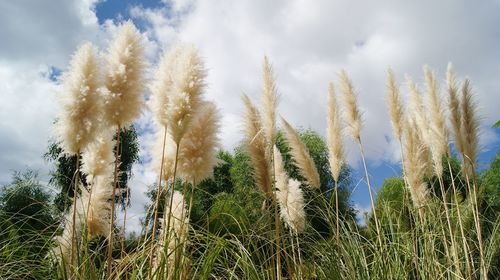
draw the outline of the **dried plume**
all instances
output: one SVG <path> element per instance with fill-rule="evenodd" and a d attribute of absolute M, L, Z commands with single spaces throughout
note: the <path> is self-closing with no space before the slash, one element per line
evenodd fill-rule
<path fill-rule="evenodd" d="M 246 110 L 244 120 L 245 120 L 246 144 L 252 162 L 253 170 L 253 176 L 257 185 L 266 195 L 271 196 L 271 189 L 272 181 L 271 183 L 270 161 L 267 157 L 266 148 L 266 140 L 263 131 L 260 115 L 257 109 L 246 95 L 243 95 L 242 99 L 245 105 Z"/>
<path fill-rule="evenodd" d="M 418 137 L 418 130 L 416 127 L 416 119 L 410 119 L 407 123 L 404 130 L 403 144 L 404 154 L 404 165 L 405 175 L 411 197 L 415 207 L 420 208 L 424 206 L 427 199 L 427 187 L 424 181 L 424 177 L 426 170 L 425 147 Z"/>
<path fill-rule="evenodd" d="M 86 212 L 86 216 L 88 235 L 90 239 L 99 236 L 108 236 L 111 220 L 111 203 L 113 192 L 113 168 L 114 158 L 113 151 L 114 143 L 111 131 L 106 131 L 101 134 L 84 152 L 82 156 L 83 163 L 82 167 L 82 171 L 87 174 L 87 179 L 90 184 L 91 192 L 84 191 L 82 194 L 88 201 Z"/>
<path fill-rule="evenodd" d="M 151 98 L 149 105 L 152 112 L 157 122 L 163 127 L 168 127 L 168 112 L 169 96 L 173 89 L 173 77 L 172 68 L 169 60 L 172 59 L 166 52 L 162 57 L 160 61 L 157 69 L 155 73 L 154 79 L 150 87 L 152 93 Z"/>
<path fill-rule="evenodd" d="M 113 151 L 115 143 L 113 139 L 112 131 L 108 130 L 105 130 L 96 136 L 95 140 L 86 147 L 83 152 L 82 157 L 82 172 L 87 175 L 87 181 L 92 182 L 95 177 L 102 176 L 107 176 L 113 173 L 113 169 L 114 157 Z"/>
<path fill-rule="evenodd" d="M 456 149 L 461 153 L 463 153 L 463 147 L 464 143 L 463 136 L 461 129 L 461 108 L 460 99 L 458 95 L 458 87 L 455 74 L 451 63 L 448 64 L 447 77 L 448 100 L 448 104 L 450 115 L 450 120 L 453 133 L 454 137 L 454 141 Z"/>
<path fill-rule="evenodd" d="M 330 82 L 329 87 L 328 103 L 327 126 L 327 139 L 329 154 L 329 161 L 330 167 L 334 180 L 338 182 L 339 177 L 342 166 L 344 162 L 343 148 L 341 128 L 341 122 L 335 93 L 334 84 Z"/>
<path fill-rule="evenodd" d="M 344 103 L 344 110 L 343 110 L 347 133 L 356 140 L 360 139 L 362 124 L 361 114 L 358 108 L 356 96 L 353 85 L 347 74 L 345 70 L 340 71 L 340 86 Z"/>
<path fill-rule="evenodd" d="M 398 86 L 396 82 L 395 77 L 393 70 L 389 68 L 387 72 L 387 102 L 391 120 L 391 122 L 396 138 L 401 141 L 402 133 L 403 111 L 403 106 Z"/>
<path fill-rule="evenodd" d="M 421 93 L 420 92 L 416 84 L 411 77 L 407 75 L 406 78 L 409 89 L 410 98 L 409 103 L 409 115 L 405 117 L 412 120 L 414 127 L 418 132 L 416 136 L 418 138 L 421 140 L 422 148 L 422 156 L 425 160 L 426 171 L 425 175 L 431 176 L 433 173 L 432 163 L 432 158 L 429 146 L 430 133 L 429 132 L 430 128 L 428 119 L 426 115 Z"/>
<path fill-rule="evenodd" d="M 88 192 L 81 184 L 80 186 L 81 194 L 75 199 L 73 203 L 76 203 L 76 207 L 71 206 L 69 212 L 64 216 L 62 225 L 64 225 L 63 231 L 61 235 L 55 237 L 56 247 L 53 248 L 51 256 L 54 256 L 58 262 L 63 262 L 66 268 L 69 269 L 71 265 L 72 241 L 73 239 L 78 244 L 82 239 L 82 233 L 86 223 L 86 215 L 89 199 Z M 73 211 L 76 210 L 75 218 L 73 221 Z M 74 239 L 73 238 L 73 228 L 75 233 Z"/>
<path fill-rule="evenodd" d="M 305 227 L 305 220 L 304 199 L 302 190 L 300 188 L 300 182 L 289 178 L 285 171 L 281 153 L 279 151 L 275 145 L 274 148 L 274 158 L 276 182 L 276 196 L 280 209 L 280 214 L 282 219 L 285 223 L 295 234 L 303 231 Z"/>
<path fill-rule="evenodd" d="M 143 48 L 141 41 L 141 35 L 132 22 L 128 21 L 119 27 L 115 36 L 109 47 L 106 57 L 107 67 L 105 79 L 105 87 L 103 91 L 104 99 L 104 113 L 105 121 L 111 126 L 117 126 L 124 127 L 132 123 L 134 119 L 138 117 L 141 111 L 143 104 L 144 65 Z"/>
<path fill-rule="evenodd" d="M 90 43 L 86 43 L 79 48 L 72 57 L 69 70 L 62 75 L 63 92 L 60 99 L 61 108 L 56 126 L 56 132 L 61 141 L 62 147 L 64 152 L 69 155 L 73 155 L 79 152 L 87 145 L 94 140 L 96 134 L 99 128 L 101 113 L 101 104 L 98 90 L 101 85 L 98 60 L 96 56 L 96 48 Z"/>
<path fill-rule="evenodd" d="M 161 180 L 165 182 L 173 177 L 174 169 L 176 148 L 176 144 L 173 140 L 170 134 L 165 135 L 165 130 L 159 130 L 155 135 L 155 141 L 153 145 L 152 160 L 151 162 L 152 168 L 159 176 L 161 172 Z"/>
<path fill-rule="evenodd" d="M 219 128 L 219 118 L 217 109 L 214 103 L 205 101 L 201 103 L 198 110 L 195 115 L 191 124 L 184 136 L 183 140 L 180 144 L 179 154 L 178 171 L 181 177 L 188 181 L 199 181 L 212 176 L 213 169 L 217 162 L 217 150 L 219 146 L 219 140 L 218 136 Z"/>
<path fill-rule="evenodd" d="M 444 112 L 444 110 L 439 93 L 439 87 L 434 74 L 428 67 L 424 67 L 424 71 L 428 94 L 429 110 L 429 124 L 430 122 L 429 131 L 429 146 L 431 153 L 435 174 L 439 177 L 441 177 L 443 172 L 442 157 L 448 153 L 448 131 L 446 125 L 446 118 Z"/>
<path fill-rule="evenodd" d="M 269 62 L 267 57 L 264 57 L 263 70 L 263 87 L 262 104 L 263 112 L 262 116 L 263 120 L 262 121 L 266 140 L 269 145 L 274 145 L 275 140 L 276 128 L 276 113 L 275 113 L 278 100 L 275 83 L 275 79 L 272 67 Z"/>
<path fill-rule="evenodd" d="M 301 140 L 299 135 L 293 128 L 285 119 L 281 118 L 283 126 L 285 133 L 285 137 L 290 146 L 291 150 L 291 154 L 297 166 L 302 177 L 307 181 L 308 185 L 314 188 L 320 188 L 320 178 L 314 162 L 311 157 L 307 148 Z"/>
<path fill-rule="evenodd" d="M 469 178 L 473 178 L 475 174 L 475 170 L 476 162 L 479 151 L 479 122 L 477 116 L 477 107 L 476 103 L 473 99 L 472 91 L 468 79 L 465 79 L 462 86 L 462 122 L 461 129 L 463 136 L 463 171 Z"/>
<path fill-rule="evenodd" d="M 169 267 L 168 271 L 174 271 L 175 257 L 182 253 L 183 243 L 187 241 L 187 238 L 189 222 L 187 215 L 187 211 L 185 201 L 183 195 L 178 191 L 174 191 L 172 199 L 172 207 L 170 207 L 170 194 L 166 195 L 165 206 L 166 214 L 160 222 L 160 229 L 158 246 L 156 249 L 157 253 L 153 263 L 154 268 L 153 271 L 160 265 L 161 261 L 160 254 L 166 256 L 166 263 Z M 170 221 L 168 229 L 167 228 L 168 220 Z"/>
<path fill-rule="evenodd" d="M 202 60 L 198 53 L 197 49 L 193 45 L 179 44 L 171 49 L 167 55 L 166 62 L 170 69 L 165 71 L 172 76 L 168 78 L 164 77 L 165 80 L 171 80 L 172 84 L 171 90 L 169 97 L 167 110 L 168 126 L 175 143 L 179 144 L 190 124 L 200 103 L 202 102 L 202 96 L 205 85 L 205 81 L 206 71 Z"/>

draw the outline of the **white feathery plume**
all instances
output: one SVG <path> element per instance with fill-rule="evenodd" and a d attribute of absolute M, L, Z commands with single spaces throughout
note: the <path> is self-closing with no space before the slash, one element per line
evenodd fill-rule
<path fill-rule="evenodd" d="M 427 167 L 424 151 L 425 147 L 418 137 L 419 130 L 416 127 L 416 119 L 412 119 L 407 121 L 404 131 L 403 145 L 404 153 L 404 167 L 406 179 L 412 200 L 416 207 L 420 209 L 424 206 L 427 199 L 427 194 L 428 192 L 427 187 L 423 179 L 426 171 Z M 419 211 L 422 213 L 423 210 Z"/>
<path fill-rule="evenodd" d="M 106 57 L 107 65 L 107 69 L 105 79 L 105 88 L 103 89 L 104 105 L 103 111 L 106 123 L 111 126 L 117 126 L 124 127 L 132 123 L 134 119 L 138 117 L 143 106 L 144 76 L 145 61 L 143 55 L 143 47 L 141 41 L 141 35 L 134 25 L 131 21 L 128 21 L 118 28 L 115 38 L 111 43 Z"/>
<path fill-rule="evenodd" d="M 74 201 L 75 207 L 71 206 L 69 212 L 64 216 L 63 223 L 64 228 L 61 236 L 57 236 L 54 238 L 57 245 L 52 249 L 53 256 L 55 256 L 58 262 L 63 262 L 68 270 L 71 265 L 72 241 L 75 240 L 75 244 L 79 244 L 81 242 L 82 232 L 86 222 L 86 213 L 88 208 L 89 194 L 87 190 L 81 185 L 79 186 L 81 193 Z M 73 215 L 75 209 L 76 211 L 75 219 L 73 221 Z M 73 236 L 73 229 L 75 234 Z"/>
<path fill-rule="evenodd" d="M 170 66 L 171 70 L 164 72 L 170 73 L 171 77 L 165 77 L 166 80 L 171 80 L 172 84 L 172 89 L 169 95 L 167 114 L 169 131 L 174 139 L 175 143 L 179 144 L 181 139 L 188 128 L 202 99 L 202 95 L 205 85 L 206 70 L 197 50 L 191 45 L 179 44 L 168 52 L 166 60 Z"/>
<path fill-rule="evenodd" d="M 341 122 L 336 98 L 335 93 L 334 84 L 330 82 L 329 87 L 328 103 L 327 124 L 327 140 L 329 155 L 329 162 L 332 175 L 335 181 L 338 181 L 341 169 L 344 162 L 343 148 L 341 128 Z"/>
<path fill-rule="evenodd" d="M 453 133 L 454 137 L 454 141 L 456 149 L 461 153 L 463 153 L 463 135 L 461 129 L 461 118 L 462 120 L 461 112 L 461 108 L 460 99 L 458 95 L 459 90 L 457 84 L 455 74 L 451 63 L 448 64 L 447 75 L 448 100 L 448 104 L 450 115 L 450 120 Z"/>
<path fill-rule="evenodd" d="M 301 140 L 299 135 L 293 128 L 285 119 L 281 118 L 282 122 L 285 132 L 285 137 L 291 149 L 291 154 L 297 166 L 302 177 L 307 181 L 308 185 L 314 188 L 320 188 L 320 177 L 314 162 L 311 157 L 307 148 Z"/>
<path fill-rule="evenodd" d="M 74 54 L 71 61 L 69 70 L 62 75 L 62 81 L 64 94 L 60 98 L 61 109 L 56 126 L 56 132 L 61 141 L 61 144 L 64 152 L 69 155 L 73 155 L 79 152 L 94 139 L 99 127 L 100 119 L 101 104 L 98 90 L 101 85 L 98 60 L 96 56 L 96 48 L 90 43 L 85 43 Z"/>
<path fill-rule="evenodd" d="M 426 175 L 432 176 L 433 172 L 432 163 L 432 158 L 430 150 L 430 146 L 429 142 L 430 138 L 430 128 L 429 121 L 426 115 L 421 93 L 420 92 L 416 84 L 410 76 L 406 74 L 407 85 L 408 83 L 410 97 L 409 104 L 409 112 L 414 113 L 405 117 L 410 118 L 414 124 L 414 127 L 418 132 L 415 137 L 420 138 L 422 146 L 422 156 L 425 160 L 426 171 Z"/>
<path fill-rule="evenodd" d="M 446 125 L 446 119 L 444 114 L 444 110 L 439 93 L 439 87 L 434 74 L 428 67 L 424 67 L 424 71 L 428 94 L 429 110 L 429 120 L 430 124 L 429 129 L 429 146 L 431 153 L 435 174 L 439 177 L 441 177 L 443 172 L 442 157 L 448 153 L 448 133 Z"/>
<path fill-rule="evenodd" d="M 345 70 L 341 70 L 340 75 L 340 86 L 344 103 L 344 108 L 343 112 L 346 123 L 346 129 L 349 135 L 355 139 L 359 141 L 361 135 L 362 121 L 361 114 L 358 108 L 356 96 L 354 89 L 354 87 Z"/>
<path fill-rule="evenodd" d="M 295 234 L 303 231 L 305 227 L 305 220 L 304 199 L 302 190 L 300 188 L 300 182 L 288 178 L 285 170 L 280 151 L 274 145 L 274 158 L 276 182 L 276 198 L 280 207 L 280 214 L 282 219 L 285 223 Z"/>
<path fill-rule="evenodd" d="M 388 69 L 387 76 L 387 102 L 391 120 L 392 128 L 393 126 L 394 133 L 397 139 L 401 140 L 402 134 L 403 110 L 403 106 L 400 94 L 399 89 L 396 82 L 394 73 L 392 69 Z"/>
<path fill-rule="evenodd" d="M 479 121 L 477 117 L 477 105 L 473 98 L 472 90 L 468 79 L 465 79 L 462 86 L 462 101 L 461 105 L 462 119 L 461 130 L 463 134 L 463 154 L 462 152 L 463 160 L 463 172 L 470 178 L 474 178 L 477 158 L 479 151 Z"/>
<path fill-rule="evenodd" d="M 244 120 L 245 121 L 246 145 L 252 162 L 253 170 L 253 175 L 256 185 L 261 189 L 263 193 L 270 197 L 272 194 L 271 190 L 272 186 L 271 177 L 271 171 L 270 160 L 267 158 L 268 154 L 266 151 L 266 140 L 263 131 L 260 114 L 257 109 L 246 95 L 242 97 L 246 110 Z"/>
<path fill-rule="evenodd" d="M 95 140 L 91 143 L 83 150 L 82 157 L 82 172 L 87 174 L 87 181 L 92 182 L 94 177 L 103 176 L 110 176 L 113 172 L 114 155 L 113 151 L 115 143 L 113 139 L 113 135 L 111 130 L 105 130 L 96 136 Z"/>
<path fill-rule="evenodd" d="M 288 183 L 286 188 L 278 191 L 277 194 L 277 199 L 280 204 L 280 214 L 282 218 L 285 222 L 295 233 L 299 233 L 303 231 L 305 227 L 305 219 L 304 200 L 303 193 L 300 187 L 301 183 L 298 181 L 293 179 L 289 179 Z M 282 201 L 286 201 L 286 203 L 282 203 Z"/>
<path fill-rule="evenodd" d="M 267 57 L 264 57 L 263 70 L 263 84 L 262 107 L 263 111 L 262 113 L 264 133 L 266 138 L 266 142 L 270 145 L 274 145 L 275 140 L 276 128 L 276 109 L 278 98 L 276 90 L 275 79 L 272 67 L 269 62 Z"/>
<path fill-rule="evenodd" d="M 165 213 L 163 218 L 160 222 L 160 230 L 159 234 L 160 238 L 156 249 L 157 253 L 154 259 L 153 266 L 154 267 L 153 271 L 156 270 L 161 262 L 161 255 L 168 257 L 165 264 L 169 267 L 168 271 L 172 272 L 174 269 L 175 258 L 177 254 L 182 254 L 182 244 L 187 241 L 187 238 L 189 222 L 187 215 L 186 202 L 185 204 L 184 196 L 178 191 L 174 191 L 174 194 L 167 194 L 165 202 Z M 168 219 L 170 221 L 168 230 L 166 227 Z M 172 207 L 170 207 L 170 201 L 172 201 Z"/>
<path fill-rule="evenodd" d="M 150 103 L 150 107 L 153 114 L 156 120 L 161 126 L 166 127 L 168 126 L 168 112 L 169 96 L 173 89 L 173 76 L 171 63 L 169 53 L 165 53 L 162 57 L 157 68 L 154 79 L 150 87 L 152 93 Z"/>
<path fill-rule="evenodd" d="M 212 175 L 213 169 L 217 162 L 217 149 L 220 145 L 218 136 L 219 128 L 219 118 L 216 106 L 211 102 L 203 101 L 194 116 L 190 126 L 184 136 L 183 140 L 180 144 L 179 153 L 178 172 L 181 177 L 188 181 L 200 181 Z"/>
<path fill-rule="evenodd" d="M 153 146 L 153 149 L 151 165 L 153 170 L 159 175 L 161 173 L 162 177 L 161 180 L 166 182 L 173 177 L 175 161 L 176 145 L 169 133 L 165 136 L 163 131 L 161 130 L 156 133 L 155 138 L 156 139 Z M 161 165 L 163 169 L 160 173 Z M 165 137 L 165 144 L 164 141 L 164 135 Z M 163 157 L 163 163 L 162 160 L 162 155 Z"/>
<path fill-rule="evenodd" d="M 111 220 L 111 203 L 113 191 L 113 179 L 114 161 L 113 148 L 115 144 L 112 132 L 108 130 L 102 133 L 84 152 L 82 156 L 83 165 L 82 171 L 87 174 L 87 178 L 90 185 L 91 191 L 83 193 L 89 204 L 85 210 L 89 239 L 99 236 L 108 236 Z"/>

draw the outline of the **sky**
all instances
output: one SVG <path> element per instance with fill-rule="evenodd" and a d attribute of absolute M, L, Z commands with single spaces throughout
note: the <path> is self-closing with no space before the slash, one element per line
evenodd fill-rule
<path fill-rule="evenodd" d="M 399 144 L 393 137 L 385 103 L 387 67 L 392 67 L 401 86 L 401 92 L 406 97 L 405 74 L 411 75 L 422 87 L 423 65 L 428 65 L 435 71 L 443 88 L 447 63 L 452 62 L 460 79 L 467 77 L 471 79 L 481 118 L 481 152 L 478 165 L 480 169 L 485 169 L 500 146 L 500 131 L 490 126 L 500 118 L 500 28 L 500 0 L 472 1 L 449 0 L 441 1 L 336 1 L 277 0 L 234 1 L 228 0 L 204 1 L 182 0 L 100 0 L 19 0 L 15 1 L 0 1 L 0 186 L 9 183 L 13 171 L 21 171 L 27 168 L 38 170 L 41 179 L 46 182 L 53 167 L 41 158 L 53 133 L 53 122 L 58 111 L 57 96 L 62 94 L 57 78 L 67 68 L 72 53 L 85 41 L 90 41 L 104 51 L 117 26 L 125 20 L 132 20 L 143 33 L 149 77 L 162 53 L 178 42 L 193 43 L 199 50 L 208 70 L 206 97 L 218 104 L 222 117 L 221 137 L 223 149 L 232 150 L 242 139 L 242 94 L 248 94 L 254 102 L 259 102 L 261 91 L 261 66 L 266 54 L 272 63 L 280 96 L 278 112 L 296 127 L 313 129 L 324 135 L 326 124 L 326 100 L 328 81 L 338 82 L 338 72 L 345 68 L 355 85 L 364 121 L 362 137 L 365 146 L 369 172 L 374 187 L 378 188 L 386 177 L 399 175 Z M 150 113 L 145 111 L 137 121 L 141 151 L 141 162 L 133 167 L 134 176 L 130 183 L 132 204 L 128 214 L 131 226 L 138 226 L 147 199 L 144 193 L 156 177 L 149 165 L 154 128 Z M 361 212 L 368 211 L 370 203 L 360 163 L 360 155 L 356 145 L 345 138 L 347 162 L 354 168 L 353 177 L 356 184 L 352 194 L 353 203 Z"/>

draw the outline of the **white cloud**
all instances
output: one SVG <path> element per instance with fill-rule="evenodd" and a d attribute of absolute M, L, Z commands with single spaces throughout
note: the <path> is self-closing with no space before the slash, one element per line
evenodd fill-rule
<path fill-rule="evenodd" d="M 497 106 L 500 102 L 500 65 L 495 58 L 500 57 L 500 16 L 500 3 L 491 1 L 472 2 L 460 1 L 420 1 L 413 3 L 394 1 L 365 2 L 285 0 L 275 1 L 185 1 L 165 1 L 172 9 L 152 9 L 137 7 L 130 9 L 131 16 L 146 23 L 146 49 L 148 60 L 153 61 L 157 58 L 159 49 L 166 49 L 178 40 L 192 42 L 199 48 L 209 70 L 207 96 L 218 104 L 223 115 L 221 136 L 225 148 L 235 147 L 241 139 L 242 93 L 247 93 L 257 104 L 260 99 L 262 57 L 267 54 L 274 66 L 281 98 L 279 112 L 294 125 L 314 129 L 322 133 L 325 129 L 327 83 L 331 80 L 337 81 L 337 73 L 342 67 L 348 71 L 356 87 L 365 122 L 363 133 L 367 157 L 374 163 L 385 161 L 394 162 L 399 159 L 399 146 L 393 138 L 385 103 L 385 70 L 390 64 L 396 72 L 399 81 L 403 81 L 403 74 L 408 73 L 421 80 L 421 66 L 426 63 L 438 71 L 440 81 L 444 80 L 444 72 L 448 61 L 453 61 L 460 77 L 469 76 L 478 98 L 483 125 L 483 145 L 498 141 L 498 135 L 486 128 L 499 118 Z M 115 24 L 109 20 L 99 26 L 94 10 L 96 0 L 74 1 L 0 1 L 0 96 L 2 101 L 0 105 L 0 183 L 7 182 L 10 169 L 21 169 L 25 166 L 47 170 L 40 157 L 44 150 L 55 113 L 55 92 L 59 87 L 44 74 L 51 65 L 64 70 L 68 62 L 70 55 L 83 40 L 90 40 L 102 48 L 113 32 Z M 134 166 L 135 177 L 131 180 L 133 205 L 129 215 L 138 217 L 143 213 L 142 204 L 147 200 L 143 194 L 146 186 L 155 181 L 147 164 Z M 142 159 L 148 159 L 153 136 L 149 128 L 140 136 Z M 356 145 L 346 139 L 349 162 L 356 166 L 359 155 Z M 141 120 L 141 127 L 145 127 L 149 117 L 147 113 Z M 130 224 L 137 225 L 137 219 Z"/>

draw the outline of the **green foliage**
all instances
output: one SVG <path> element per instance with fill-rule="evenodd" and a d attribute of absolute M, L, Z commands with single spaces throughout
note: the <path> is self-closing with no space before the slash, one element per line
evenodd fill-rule
<path fill-rule="evenodd" d="M 51 173 L 50 184 L 60 189 L 60 193 L 57 194 L 54 200 L 58 210 L 61 212 L 65 212 L 71 204 L 71 199 L 74 195 L 74 190 L 72 182 L 74 180 L 76 172 L 76 164 L 77 160 L 76 156 L 69 156 L 65 155 L 59 143 L 52 140 L 49 144 L 48 151 L 43 155 L 46 160 L 55 164 L 55 170 Z M 139 146 L 137 133 L 134 125 L 128 128 L 122 129 L 120 133 L 120 139 L 121 163 L 119 166 L 119 180 L 118 187 L 123 189 L 128 188 L 127 182 L 132 175 L 132 165 L 139 160 Z M 125 206 L 125 198 L 126 192 L 118 192 L 122 194 L 116 198 L 124 208 Z M 86 176 L 81 171 L 79 177 L 82 184 L 87 187 Z"/>
<path fill-rule="evenodd" d="M 50 202 L 50 196 L 46 191 L 44 186 L 39 182 L 37 173 L 31 170 L 28 170 L 22 173 L 18 172 L 14 173 L 11 183 L 2 187 L 0 191 L 0 279 L 38 279 L 46 270 L 36 270 L 32 268 L 35 265 L 41 265 L 43 262 L 43 257 L 46 253 L 49 247 L 51 238 L 57 227 L 56 221 L 52 213 L 52 208 Z M 3 264 L 8 264 L 17 263 L 4 268 Z"/>
<path fill-rule="evenodd" d="M 239 234 L 244 233 L 249 226 L 249 222 L 245 214 L 245 210 L 238 201 L 236 197 L 233 195 L 225 193 L 217 194 L 214 199 L 215 202 L 210 211 L 208 229 L 212 232 L 219 235 L 223 235 L 228 233 L 233 234 Z"/>

